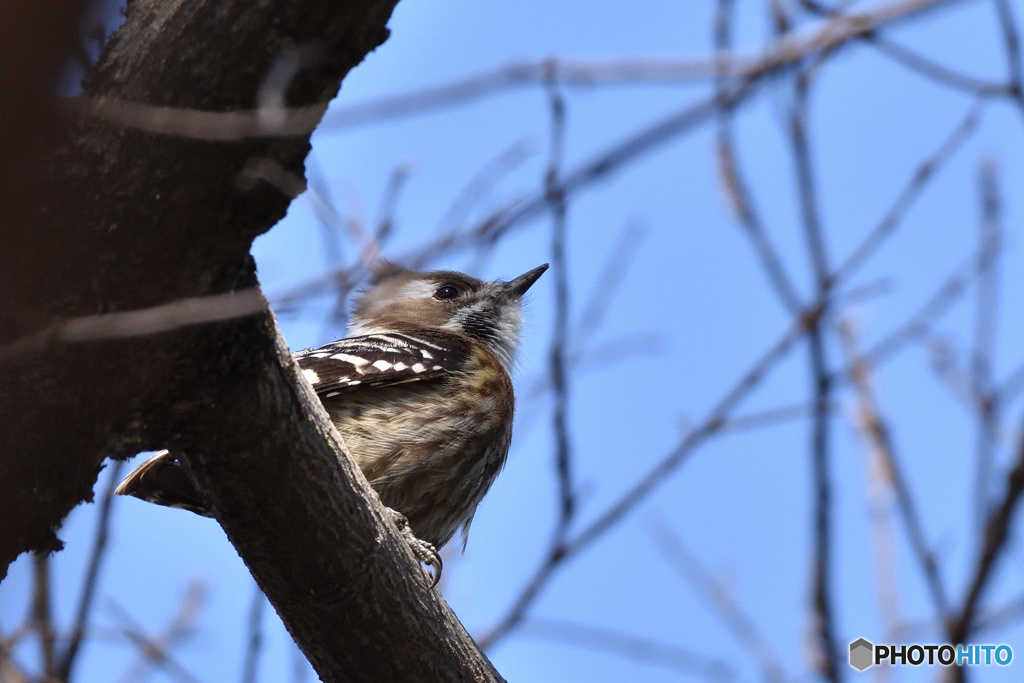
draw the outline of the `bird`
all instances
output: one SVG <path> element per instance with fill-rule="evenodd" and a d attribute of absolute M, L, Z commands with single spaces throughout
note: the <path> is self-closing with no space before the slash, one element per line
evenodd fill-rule
<path fill-rule="evenodd" d="M 344 441 L 350 455 L 395 520 L 417 558 L 434 569 L 432 588 L 440 578 L 441 562 L 437 552 L 461 529 L 463 550 L 477 507 L 505 464 L 511 441 L 515 402 L 511 377 L 521 337 L 523 296 L 548 268 L 546 263 L 507 281 L 486 281 L 452 270 L 417 272 L 386 261 L 376 271 L 369 287 L 355 299 L 346 338 L 293 354 L 303 377 L 310 383 Z M 186 509 L 204 516 L 214 515 L 173 450 L 159 451 L 124 478 L 115 492 L 161 505 Z"/>

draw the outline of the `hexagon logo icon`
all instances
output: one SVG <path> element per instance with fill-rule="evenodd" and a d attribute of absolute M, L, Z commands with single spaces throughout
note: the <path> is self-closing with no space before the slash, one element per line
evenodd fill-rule
<path fill-rule="evenodd" d="M 859 671 L 863 671 L 873 665 L 873 644 L 864 638 L 860 638 L 850 643 L 849 658 L 849 665 Z"/>

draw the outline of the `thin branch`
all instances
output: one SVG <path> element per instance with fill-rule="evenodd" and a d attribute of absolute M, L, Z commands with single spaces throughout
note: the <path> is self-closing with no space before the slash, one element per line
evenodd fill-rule
<path fill-rule="evenodd" d="M 572 447 L 568 422 L 569 402 L 569 389 L 566 358 L 569 346 L 568 331 L 570 317 L 569 280 L 566 242 L 567 204 L 565 196 L 557 189 L 565 142 L 565 101 L 557 86 L 553 84 L 548 89 L 551 119 L 550 161 L 544 178 L 553 217 L 551 252 L 552 269 L 555 283 L 555 317 L 549 354 L 549 369 L 554 396 L 552 423 L 556 445 L 556 467 L 560 504 L 559 517 L 553 541 L 556 546 L 561 544 L 573 519 L 576 507 L 572 471 Z"/>
<path fill-rule="evenodd" d="M 125 461 L 119 460 L 113 462 L 108 474 L 106 487 L 103 492 L 97 515 L 96 530 L 82 587 L 74 624 L 71 630 L 69 641 L 59 660 L 56 671 L 56 678 L 61 681 L 69 681 L 86 631 L 99 581 L 100 571 L 106 552 L 114 498 L 114 491 L 120 480 Z"/>
<path fill-rule="evenodd" d="M 481 200 L 501 178 L 517 168 L 533 154 L 532 147 L 522 141 L 511 146 L 489 161 L 475 174 L 458 194 L 443 214 L 436 231 L 441 235 L 440 241 L 457 239 L 463 223 Z M 293 306 L 298 303 L 336 289 L 349 291 L 359 284 L 364 274 L 363 263 L 352 266 L 341 266 L 326 274 L 272 296 L 275 312 Z M 425 252 L 406 255 L 402 262 L 413 268 L 422 267 L 436 255 Z"/>
<path fill-rule="evenodd" d="M 1012 88 L 1004 84 L 981 80 L 973 76 L 955 71 L 906 48 L 876 31 L 859 36 L 859 39 L 901 65 L 921 75 L 942 85 L 984 97 L 993 96 L 1012 96 Z M 833 17 L 842 14 L 842 11 L 828 7 L 814 0 L 800 0 L 800 5 L 817 15 Z"/>
<path fill-rule="evenodd" d="M 662 518 L 658 517 L 647 528 L 660 553 L 676 573 L 690 585 L 695 593 L 719 620 L 758 666 L 765 681 L 784 682 L 788 677 L 782 664 L 775 655 L 775 650 L 761 632 L 752 619 L 733 598 L 721 583 L 709 571 L 704 568 L 697 557 L 685 544 L 678 534 Z"/>
<path fill-rule="evenodd" d="M 254 288 L 221 294 L 183 299 L 143 309 L 79 317 L 56 322 L 42 331 L 0 347 L 0 359 L 35 350 L 53 343 L 76 343 L 136 337 L 166 332 L 188 326 L 226 321 L 260 313 L 266 310 L 266 302 L 259 290 Z"/>
<path fill-rule="evenodd" d="M 5 641 L 0 640 L 0 681 L 7 683 L 29 683 L 29 678 L 25 674 L 14 658 L 11 648 Z"/>
<path fill-rule="evenodd" d="M 242 683 L 256 683 L 258 676 L 258 663 L 263 644 L 262 619 L 266 600 L 260 588 L 254 582 L 253 587 L 253 594 L 247 621 L 247 634 L 245 655 L 243 661 L 243 671 L 241 679 Z"/>
<path fill-rule="evenodd" d="M 735 668 L 724 660 L 711 658 L 704 654 L 672 644 L 640 637 L 617 630 L 552 619 L 532 618 L 523 624 L 521 635 L 560 642 L 601 652 L 616 654 L 630 660 L 662 667 L 698 678 L 713 681 L 731 681 L 737 678 Z"/>
<path fill-rule="evenodd" d="M 603 263 L 593 286 L 583 306 L 570 337 L 574 347 L 573 355 L 578 357 L 590 338 L 599 330 L 611 308 L 610 303 L 621 288 L 630 267 L 647 233 L 646 228 L 641 224 L 631 220 L 621 231 Z"/>
<path fill-rule="evenodd" d="M 63 101 L 68 112 L 85 117 L 93 117 L 120 125 L 126 128 L 185 139 L 224 142 L 238 142 L 255 138 L 275 138 L 308 135 L 316 129 L 327 109 L 327 102 L 303 106 L 273 107 L 225 112 L 201 110 L 182 107 L 158 106 L 132 101 L 80 96 Z"/>
<path fill-rule="evenodd" d="M 1009 373 L 1005 379 L 1001 382 L 995 394 L 997 400 L 1002 405 L 1007 405 L 1018 396 L 1024 388 L 1024 363 L 1023 363 Z"/>
<path fill-rule="evenodd" d="M 981 390 L 974 382 L 974 378 L 970 372 L 956 361 L 949 340 L 939 333 L 933 333 L 923 341 L 929 353 L 929 360 L 936 373 L 951 392 L 955 396 L 968 406 L 971 412 L 981 416 L 983 409 L 983 403 L 987 400 Z"/>
<path fill-rule="evenodd" d="M 802 308 L 799 294 L 786 271 L 753 203 L 752 194 L 739 166 L 734 143 L 734 115 L 732 109 L 725 109 L 718 118 L 717 143 L 719 169 L 727 195 L 745 233 L 755 250 L 771 285 L 782 302 L 792 315 Z M 734 0 L 720 0 L 717 4 L 715 27 L 715 46 L 718 53 L 724 53 L 731 49 L 731 28 Z M 723 96 L 729 81 L 723 76 L 717 79 L 716 86 Z"/>
<path fill-rule="evenodd" d="M 818 323 L 808 330 L 813 399 L 816 407 L 811 436 L 811 465 L 814 503 L 813 606 L 815 617 L 816 654 L 820 657 L 821 672 L 829 681 L 839 681 L 840 667 L 833 605 L 830 564 L 832 560 L 832 501 L 829 455 L 830 417 L 826 408 L 830 400 L 833 385 L 827 359 L 823 330 Z M 830 295 L 829 267 L 818 208 L 818 197 L 814 181 L 807 129 L 809 74 L 802 70 L 795 77 L 794 98 L 789 117 L 789 130 L 794 159 L 798 191 L 805 237 L 814 275 L 817 297 L 827 303 Z"/>
<path fill-rule="evenodd" d="M 967 641 L 975 628 L 975 617 L 980 607 L 980 601 L 987 587 L 997 560 L 1002 553 L 1010 536 L 1011 522 L 1024 493 L 1024 438 L 1020 439 L 1017 460 L 1013 467 L 1007 474 L 1003 498 L 987 520 L 982 548 L 960 612 L 950 628 L 950 638 L 952 643 L 962 643 Z"/>
<path fill-rule="evenodd" d="M 737 415 L 726 420 L 721 427 L 721 433 L 730 434 L 758 429 L 768 428 L 791 421 L 805 419 L 813 417 L 819 409 L 815 403 L 796 403 L 766 410 Z M 836 405 L 829 405 L 826 409 L 830 415 L 836 413 Z"/>
<path fill-rule="evenodd" d="M 574 376 L 596 372 L 630 360 L 658 355 L 664 351 L 665 343 L 661 335 L 639 333 L 616 338 L 607 342 L 593 345 L 581 352 L 575 351 L 568 356 L 568 366 Z M 523 410 L 516 413 L 516 432 L 521 435 L 530 431 L 536 420 L 536 400 L 542 397 L 552 388 L 550 373 L 538 373 L 535 377 L 523 382 L 527 387 L 522 393 Z"/>
<path fill-rule="evenodd" d="M 905 0 L 862 15 L 849 15 L 842 22 L 808 38 L 806 43 L 794 40 L 800 45 L 774 46 L 769 54 L 748 71 L 742 71 L 742 81 L 727 93 L 720 93 L 642 129 L 622 140 L 563 176 L 560 191 L 569 197 L 679 135 L 687 132 L 723 111 L 741 106 L 757 89 L 760 79 L 788 66 L 814 49 L 836 49 L 844 45 L 862 30 L 868 30 L 883 23 L 896 22 L 956 0 Z M 547 190 L 521 197 L 483 219 L 474 229 L 463 232 L 447 231 L 420 247 L 403 255 L 398 260 L 419 267 L 442 256 L 497 238 L 509 230 L 541 215 L 547 210 Z M 337 286 L 347 286 L 353 279 L 347 270 L 339 270 L 294 288 L 274 299 L 286 302 L 312 297 Z M 720 68 L 714 75 L 721 75 Z"/>
<path fill-rule="evenodd" d="M 328 267 L 336 267 L 343 259 L 341 236 L 345 231 L 345 219 L 335 203 L 323 170 L 319 163 L 315 154 L 311 152 L 306 161 L 306 173 L 308 188 L 305 197 L 312 207 L 314 215 L 321 228 L 320 232 L 323 238 L 323 247 Z"/>
<path fill-rule="evenodd" d="M 943 168 L 976 129 L 985 106 L 983 101 L 975 100 L 950 134 L 941 143 L 935 152 L 920 163 L 905 186 L 880 221 L 851 252 L 844 260 L 833 277 L 832 287 L 848 279 L 867 262 L 878 249 L 894 232 L 910 208 L 936 173 Z"/>
<path fill-rule="evenodd" d="M 756 89 L 756 82 L 749 79 L 725 95 L 714 95 L 645 127 L 621 140 L 572 170 L 563 174 L 557 190 L 568 199 L 577 193 L 672 139 L 697 127 L 722 110 L 734 107 L 746 101 Z M 511 229 L 543 214 L 548 210 L 548 188 L 541 192 L 526 196 L 491 214 L 470 230 L 456 234 L 444 234 L 432 240 L 415 251 L 417 258 L 424 260 L 477 244 L 482 240 L 497 239 Z"/>
<path fill-rule="evenodd" d="M 1011 94 L 1016 100 L 1019 109 L 1024 115 L 1024 65 L 1022 61 L 1020 41 L 1019 35 L 1009 0 L 995 0 L 999 23 L 1002 34 L 1008 64 Z"/>
<path fill-rule="evenodd" d="M 601 63 L 582 63 L 556 59 L 517 62 L 449 83 L 332 110 L 325 115 L 321 130 L 337 129 L 379 122 L 452 107 L 518 87 L 554 82 L 563 86 L 586 86 L 646 82 L 661 83 L 712 79 L 724 75 L 739 79 L 755 79 L 788 67 L 813 53 L 832 50 L 881 27 L 892 25 L 957 0 L 899 0 L 867 11 L 845 14 L 822 22 L 809 32 L 792 31 L 781 36 L 772 44 L 755 54 L 744 56 L 720 52 L 707 59 L 666 60 L 650 59 L 632 59 Z"/>
<path fill-rule="evenodd" d="M 998 394 L 993 386 L 992 369 L 997 323 L 999 274 L 998 269 L 998 258 L 1001 251 L 1001 201 L 999 193 L 997 173 L 994 162 L 988 159 L 979 170 L 979 188 L 981 197 L 982 215 L 979 237 L 979 268 L 975 325 L 971 368 L 972 384 L 978 393 L 979 423 L 976 448 L 975 498 L 976 529 L 981 532 L 989 512 L 989 502 L 995 443 L 998 437 L 999 409 L 997 402 Z"/>
<path fill-rule="evenodd" d="M 48 554 L 36 553 L 32 555 L 33 563 L 33 593 L 31 607 L 31 615 L 32 627 L 37 633 L 40 641 L 43 677 L 47 680 L 53 679 L 56 672 L 56 662 L 55 649 L 56 635 L 52 619 L 50 568 L 50 558 Z"/>
<path fill-rule="evenodd" d="M 510 608 L 491 630 L 476 640 L 485 649 L 504 637 L 519 624 L 560 564 L 587 548 L 636 507 L 676 469 L 683 463 L 692 452 L 708 438 L 719 431 L 736 407 L 790 351 L 821 312 L 820 307 L 807 311 L 786 331 L 784 335 L 769 347 L 711 409 L 699 427 L 686 433 L 674 448 L 586 527 L 565 544 L 551 547 L 527 583 L 514 600 Z"/>
<path fill-rule="evenodd" d="M 533 144 L 525 140 L 521 140 L 513 144 L 485 163 L 457 193 L 442 215 L 434 232 L 441 235 L 457 236 L 463 228 L 473 211 L 487 199 L 501 180 L 528 160 L 535 152 Z"/>
<path fill-rule="evenodd" d="M 603 512 L 572 539 L 565 550 L 566 554 L 576 554 L 591 544 L 624 516 L 630 512 L 686 460 L 691 453 L 708 438 L 721 430 L 734 410 L 781 360 L 785 358 L 821 313 L 820 307 L 805 310 L 801 317 L 754 362 L 740 378 L 712 407 L 698 426 L 686 433 L 674 448 Z"/>
<path fill-rule="evenodd" d="M 533 601 L 563 558 L 566 535 L 575 515 L 576 505 L 571 466 L 571 443 L 568 425 L 569 394 L 566 373 L 566 356 L 569 345 L 568 330 L 570 316 L 569 299 L 569 284 L 565 251 L 565 240 L 567 199 L 558 181 L 561 161 L 564 151 L 564 99 L 553 84 L 548 92 L 552 119 L 550 159 L 545 179 L 545 189 L 554 218 L 552 237 L 552 263 L 556 278 L 556 307 L 554 329 L 549 355 L 551 385 L 555 392 L 555 405 L 552 419 L 556 441 L 556 470 L 558 479 L 560 504 L 559 515 L 543 564 L 504 618 L 488 634 L 476 640 L 484 650 L 519 625 Z"/>
<path fill-rule="evenodd" d="M 902 522 L 915 558 L 923 574 L 940 623 L 945 623 L 950 613 L 950 604 L 934 553 L 929 547 L 923 525 L 902 467 L 897 457 L 889 426 L 880 413 L 870 382 L 870 366 L 866 363 L 857 346 L 851 323 L 847 320 L 839 322 L 839 330 L 846 350 L 848 365 L 857 394 L 861 427 L 865 436 L 880 459 L 885 482 L 894 492 Z"/>
<path fill-rule="evenodd" d="M 159 636 L 149 638 L 141 626 L 128 612 L 113 600 L 106 600 L 106 607 L 120 623 L 118 631 L 138 648 L 140 658 L 121 679 L 126 683 L 144 679 L 150 666 L 154 665 L 165 670 L 169 674 L 180 681 L 191 683 L 199 680 L 173 658 L 173 649 L 193 633 L 207 594 L 207 586 L 199 581 L 191 581 L 174 614 Z"/>
<path fill-rule="evenodd" d="M 769 48 L 768 53 L 749 68 L 730 73 L 741 80 L 726 93 L 720 93 L 647 126 L 626 137 L 572 170 L 563 174 L 559 190 L 568 198 L 678 136 L 688 132 L 724 111 L 741 106 L 756 92 L 762 79 L 790 66 L 804 56 L 818 50 L 837 50 L 861 33 L 884 24 L 889 25 L 958 0 L 902 0 L 866 13 L 848 15 L 840 22 L 829 22 L 821 30 L 805 39 L 793 36 Z M 484 218 L 474 228 L 464 231 L 446 231 L 423 245 L 400 256 L 398 260 L 418 268 L 441 257 L 499 238 L 510 230 L 542 215 L 548 210 L 547 189 L 537 193 L 522 196 Z M 274 298 L 275 302 L 286 303 L 313 297 L 337 287 L 350 286 L 353 278 L 346 268 L 313 279 Z M 722 76 L 720 65 L 711 64 L 712 75 Z"/>
<path fill-rule="evenodd" d="M 990 632 L 1003 629 L 1018 623 L 1024 618 L 1024 594 L 997 608 L 985 612 L 975 618 L 973 630 L 975 634 L 983 632 Z"/>
<path fill-rule="evenodd" d="M 981 258 L 980 254 L 972 254 L 951 273 L 940 285 L 932 296 L 912 315 L 902 324 L 893 330 L 864 353 L 864 360 L 872 367 L 878 367 L 908 344 L 919 340 L 928 334 L 935 320 L 943 316 L 965 291 L 978 272 Z M 847 381 L 849 376 L 839 376 L 836 381 Z"/>
<path fill-rule="evenodd" d="M 380 258 L 380 253 L 384 244 L 390 239 L 395 227 L 395 217 L 401 192 L 404 188 L 407 180 L 412 172 L 411 164 L 405 163 L 399 165 L 393 170 L 383 195 L 378 215 L 377 226 L 373 235 L 373 243 L 376 249 L 376 258 L 370 259 L 364 258 L 364 262 L 374 262 Z"/>
<path fill-rule="evenodd" d="M 125 628 L 121 632 L 126 639 L 137 647 L 142 657 L 151 664 L 161 669 L 172 678 L 182 683 L 200 683 L 199 679 L 188 671 L 185 667 L 175 660 L 162 645 L 148 639 L 139 632 Z M 131 671 L 122 678 L 122 683 L 135 683 L 143 681 L 147 676 L 146 669 L 137 663 L 135 670 Z"/>
<path fill-rule="evenodd" d="M 982 97 L 1003 96 L 1014 96 L 1012 87 L 1005 84 L 983 80 L 968 74 L 961 73 L 927 58 L 879 34 L 864 35 L 863 40 L 871 44 L 881 53 L 915 72 L 943 85 Z"/>

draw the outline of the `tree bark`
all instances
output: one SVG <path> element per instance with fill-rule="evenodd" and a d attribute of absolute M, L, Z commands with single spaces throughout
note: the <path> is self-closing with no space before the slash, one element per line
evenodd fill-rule
<path fill-rule="evenodd" d="M 316 122 L 347 72 L 387 38 L 386 23 L 397 0 L 178 0 L 132 0 L 124 22 L 90 75 L 75 109 L 56 128 L 60 142 L 38 157 L 42 170 L 25 162 L 15 171 L 32 174 L 32 195 L 6 192 L 0 255 L 0 577 L 20 552 L 59 549 L 55 530 L 72 507 L 89 498 L 104 457 L 127 457 L 142 449 L 170 448 L 182 454 L 230 539 L 321 678 L 328 681 L 501 680 L 438 594 L 433 591 L 361 474 L 344 453 L 340 439 L 306 382 L 300 378 L 269 311 L 244 308 L 214 321 L 183 320 L 166 305 L 187 298 L 202 306 L 212 296 L 258 287 L 250 242 L 283 217 L 292 194 L 287 185 L 300 185 L 312 125 L 277 126 L 274 116 L 251 115 L 258 104 L 281 102 Z M 138 309 L 149 309 L 148 326 L 124 331 Z M 42 77 L 52 79 L 61 62 L 51 56 Z M 37 106 L 45 97 L 12 105 Z"/>

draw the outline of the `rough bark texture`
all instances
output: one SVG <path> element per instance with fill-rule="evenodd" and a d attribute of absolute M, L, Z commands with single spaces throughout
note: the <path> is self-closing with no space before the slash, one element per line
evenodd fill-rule
<path fill-rule="evenodd" d="M 70 11 L 63 21 L 47 24 L 49 41 L 34 33 L 18 59 L 41 65 L 22 97 L 4 98 L 4 123 L 42 122 L 29 138 L 39 150 L 48 133 L 60 140 L 35 168 L 18 149 L 7 175 L 33 179 L 0 193 L 3 203 L 0 249 L 0 577 L 20 552 L 59 548 L 55 530 L 72 507 L 88 499 L 105 456 L 124 457 L 146 448 L 169 447 L 183 453 L 231 540 L 321 678 L 332 681 L 495 680 L 499 677 L 434 590 L 426 592 L 423 575 L 358 471 L 343 454 L 339 438 L 294 366 L 269 312 L 136 337 L 73 343 L 10 344 L 67 317 L 136 310 L 184 298 L 228 292 L 257 285 L 250 243 L 283 216 L 290 199 L 271 183 L 246 181 L 245 169 L 268 160 L 301 177 L 309 135 L 214 142 L 146 132 L 84 115 L 53 125 L 45 89 L 62 63 L 56 48 L 67 46 L 78 12 Z M 321 105 L 334 96 L 344 75 L 385 39 L 394 0 L 135 0 L 84 90 L 89 98 L 217 112 L 252 109 L 267 75 L 290 49 L 316 56 L 287 83 L 288 106 Z"/>

